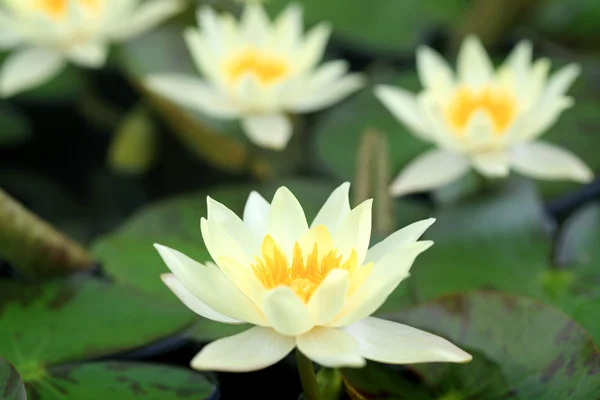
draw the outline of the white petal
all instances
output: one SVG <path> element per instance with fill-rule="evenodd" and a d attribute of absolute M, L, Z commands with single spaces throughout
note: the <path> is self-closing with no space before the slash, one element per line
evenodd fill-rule
<path fill-rule="evenodd" d="M 416 242 L 431 225 L 435 222 L 435 218 L 429 218 L 429 219 L 416 222 L 401 229 L 395 232 L 368 250 L 364 263 L 373 262 L 377 263 L 384 257 L 400 246 Z"/>
<path fill-rule="evenodd" d="M 443 338 L 402 324 L 375 318 L 369 317 L 343 329 L 358 341 L 360 354 L 367 359 L 388 364 L 410 364 L 430 362 L 449 362 L 464 363 L 472 360 L 472 356 Z"/>
<path fill-rule="evenodd" d="M 321 208 L 310 226 L 312 228 L 320 225 L 324 225 L 332 235 L 336 232 L 338 226 L 341 221 L 350 211 L 349 194 L 350 184 L 349 182 L 345 182 L 333 191 L 332 193 Z"/>
<path fill-rule="evenodd" d="M 585 165 L 583 161 L 573 154 L 557 146 L 544 142 L 538 141 L 517 146 L 513 151 L 511 158 L 512 167 L 517 171 L 525 175 L 540 179 L 545 179 L 558 180 L 563 179 L 586 183 L 593 180 L 593 172 Z"/>
<path fill-rule="evenodd" d="M 296 62 L 296 68 L 300 71 L 304 71 L 312 69 L 321 59 L 325 50 L 328 41 L 331 34 L 332 27 L 329 23 L 322 22 L 307 33 L 305 40 L 300 49 L 300 54 Z"/>
<path fill-rule="evenodd" d="M 271 327 L 276 331 L 283 335 L 296 336 L 307 332 L 314 327 L 312 316 L 306 305 L 302 301 L 288 286 L 280 286 L 268 292 L 264 297 L 263 311 Z"/>
<path fill-rule="evenodd" d="M 171 16 L 181 11 L 185 8 L 185 2 L 178 0 L 149 0 L 142 3 L 133 13 L 130 17 L 112 29 L 110 36 L 115 39 L 122 40 L 126 40 L 138 35 L 148 30 L 157 25 Z"/>
<path fill-rule="evenodd" d="M 328 324 L 328 326 L 337 327 L 348 325 L 360 320 L 372 314 L 383 305 L 387 298 L 403 280 L 407 278 L 411 267 L 418 256 L 432 246 L 434 242 L 428 241 L 421 241 L 405 245 L 397 248 L 376 264 L 366 282 L 361 285 L 352 295 L 347 301 L 345 306 L 340 314 L 335 320 Z"/>
<path fill-rule="evenodd" d="M 531 67 L 532 57 L 532 42 L 524 40 L 517 44 L 511 53 L 506 59 L 505 64 L 502 68 L 507 67 L 511 72 L 516 80 L 514 88 L 518 95 L 523 89 L 529 85 L 528 79 Z"/>
<path fill-rule="evenodd" d="M 573 106 L 574 103 L 572 99 L 567 97 L 559 97 L 551 100 L 547 98 L 539 102 L 523 119 L 520 131 L 515 131 L 513 135 L 522 141 L 531 140 L 541 135 L 555 124 L 563 112 Z"/>
<path fill-rule="evenodd" d="M 248 43 L 254 46 L 261 47 L 268 36 L 270 27 L 270 23 L 263 6 L 259 3 L 253 3 L 247 2 L 241 19 L 241 23 L 243 31 L 244 39 Z"/>
<path fill-rule="evenodd" d="M 334 248 L 338 249 L 338 254 L 341 255 L 343 260 L 348 258 L 351 254 L 353 250 L 356 251 L 358 258 L 358 265 L 362 264 L 368 249 L 370 241 L 372 222 L 372 199 L 368 199 L 351 211 L 341 220 L 337 229 L 332 238 Z"/>
<path fill-rule="evenodd" d="M 268 216 L 271 206 L 257 191 L 252 191 L 249 196 L 244 208 L 243 217 L 244 222 L 259 238 L 263 238 L 267 233 Z"/>
<path fill-rule="evenodd" d="M 281 335 L 269 328 L 255 327 L 236 335 L 220 339 L 205 346 L 200 353 L 195 356 L 191 363 L 191 367 L 198 370 L 233 372 L 248 372 L 263 369 L 277 363 L 293 350 L 295 343 L 295 338 Z"/>
<path fill-rule="evenodd" d="M 216 266 L 205 266 L 177 251 L 161 245 L 154 244 L 168 267 L 194 296 L 216 311 L 231 318 L 259 325 L 265 325 L 266 321 L 254 304 L 232 284 Z"/>
<path fill-rule="evenodd" d="M 468 120 L 465 133 L 466 143 L 469 148 L 473 150 L 478 150 L 482 148 L 489 148 L 490 143 L 494 141 L 495 137 L 495 126 L 491 116 L 488 112 L 482 109 L 480 109 L 471 114 Z"/>
<path fill-rule="evenodd" d="M 219 322 L 229 324 L 242 324 L 243 322 L 219 313 L 193 295 L 174 274 L 162 274 L 161 279 L 178 298 L 182 301 L 184 305 L 197 314 L 203 317 Z"/>
<path fill-rule="evenodd" d="M 291 191 L 286 187 L 280 187 L 276 192 L 272 201 L 268 219 L 268 232 L 274 239 L 288 256 L 292 255 L 294 243 L 299 240 L 309 230 L 305 215 L 301 205 Z"/>
<path fill-rule="evenodd" d="M 469 168 L 469 164 L 466 158 L 460 155 L 443 150 L 435 149 L 422 154 L 409 164 L 392 183 L 390 189 L 391 194 L 398 196 L 410 193 L 430 190 L 441 187 L 455 180 L 465 173 Z"/>
<path fill-rule="evenodd" d="M 545 95 L 549 97 L 560 96 L 564 95 L 570 87 L 575 79 L 581 74 L 581 67 L 577 64 L 569 64 L 553 74 L 550 78 L 547 85 Z"/>
<path fill-rule="evenodd" d="M 215 62 L 219 56 L 216 50 L 210 47 L 206 38 L 201 35 L 197 29 L 193 28 L 189 28 L 184 31 L 184 38 L 193 60 L 196 67 L 205 76 L 207 80 L 214 82 L 219 81 L 221 74 L 220 66 L 218 62 Z"/>
<path fill-rule="evenodd" d="M 242 121 L 242 125 L 245 132 L 253 143 L 261 147 L 276 150 L 281 150 L 286 147 L 293 133 L 293 128 L 289 119 L 284 114 L 267 114 L 265 115 L 258 115 L 245 118 Z"/>
<path fill-rule="evenodd" d="M 247 242 L 241 241 L 237 241 L 231 233 L 222 225 L 213 220 L 208 220 L 202 217 L 201 222 L 201 230 L 204 242 L 213 260 L 220 266 L 221 258 L 225 257 L 230 258 L 242 265 L 249 265 L 252 256 L 257 253 L 260 247 L 260 241 L 252 237 L 247 237 Z M 246 231 L 247 234 L 253 236 L 250 232 Z"/>
<path fill-rule="evenodd" d="M 478 153 L 472 156 L 471 160 L 475 169 L 482 174 L 489 177 L 495 178 L 508 176 L 510 170 L 508 152 L 504 150 L 492 152 L 484 152 Z"/>
<path fill-rule="evenodd" d="M 435 91 L 449 91 L 454 85 L 454 73 L 452 69 L 448 64 L 444 58 L 440 56 L 437 52 L 426 46 L 420 46 L 416 51 L 417 70 L 419 78 L 423 86 L 427 89 Z"/>
<path fill-rule="evenodd" d="M 349 279 L 347 271 L 340 269 L 335 269 L 328 274 L 315 291 L 308 302 L 307 306 L 312 316 L 315 325 L 325 325 L 335 318 L 340 312 L 344 306 L 349 285 Z"/>
<path fill-rule="evenodd" d="M 279 16 L 275 22 L 275 30 L 274 37 L 276 41 L 275 46 L 274 44 L 275 49 L 284 52 L 289 51 L 296 48 L 301 38 L 303 26 L 303 12 L 300 4 L 296 3 L 290 3 L 286 8 Z"/>
<path fill-rule="evenodd" d="M 405 125 L 412 131 L 426 140 L 430 129 L 426 118 L 423 114 L 419 105 L 416 100 L 415 95 L 403 89 L 384 85 L 380 85 L 375 88 L 375 95 L 398 120 Z"/>
<path fill-rule="evenodd" d="M 219 118 L 237 118 L 239 115 L 239 110 L 237 106 L 219 93 L 216 89 L 202 80 L 194 77 L 178 74 L 161 74 L 148 77 L 144 80 L 149 89 L 166 98 L 180 105 L 196 109 L 211 116 Z"/>
<path fill-rule="evenodd" d="M 246 254 L 251 256 L 258 253 L 260 249 L 262 237 L 256 236 L 242 220 L 231 210 L 222 204 L 208 196 L 207 199 L 207 204 L 208 220 L 215 222 L 222 226 L 242 248 Z"/>
<path fill-rule="evenodd" d="M 353 337 L 340 330 L 336 329 L 317 327 L 296 339 L 296 343 L 299 349 L 305 356 L 323 366 L 332 368 L 341 367 L 363 367 L 367 362 L 359 355 L 359 344 Z"/>
<path fill-rule="evenodd" d="M 480 88 L 484 85 L 490 82 L 493 76 L 494 69 L 486 51 L 481 42 L 476 36 L 468 36 L 463 42 L 457 57 L 457 69 L 460 80 L 467 85 L 474 88 Z"/>
<path fill-rule="evenodd" d="M 307 113 L 319 110 L 330 106 L 340 101 L 361 88 L 365 83 L 365 77 L 360 74 L 348 74 L 335 82 L 313 90 L 310 94 L 291 99 L 286 102 L 286 107 L 291 111 L 299 113 Z"/>
<path fill-rule="evenodd" d="M 8 97 L 42 84 L 48 81 L 60 72 L 61 69 L 65 66 L 65 62 L 60 54 L 48 50 L 35 48 L 17 51 L 10 54 L 5 61 L 0 72 L 0 95 L 3 97 Z"/>
<path fill-rule="evenodd" d="M 68 56 L 70 60 L 77 64 L 85 67 L 98 68 L 103 66 L 106 61 L 108 50 L 108 46 L 104 43 L 93 42 L 73 47 L 69 52 Z"/>

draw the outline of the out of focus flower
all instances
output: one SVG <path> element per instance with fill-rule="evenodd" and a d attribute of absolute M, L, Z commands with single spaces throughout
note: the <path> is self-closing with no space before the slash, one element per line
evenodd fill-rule
<path fill-rule="evenodd" d="M 185 32 L 185 38 L 197 67 L 202 72 L 204 79 L 182 75 L 167 74 L 148 77 L 147 83 L 151 89 L 169 99 L 182 105 L 197 109 L 210 116 L 227 119 L 241 119 L 244 130 L 251 141 L 260 146 L 280 150 L 286 146 L 292 134 L 292 125 L 285 112 L 306 113 L 327 107 L 339 101 L 362 86 L 364 81 L 363 76 L 356 74 L 347 74 L 348 64 L 343 61 L 330 61 L 318 67 L 330 34 L 330 26 L 324 22 L 303 36 L 302 13 L 298 4 L 291 5 L 271 24 L 261 4 L 246 4 L 240 23 L 229 14 L 218 16 L 212 9 L 205 7 L 200 9 L 198 15 L 201 31 L 191 28 Z"/>
<path fill-rule="evenodd" d="M 208 218 L 201 221 L 202 236 L 214 263 L 200 264 L 177 251 L 160 245 L 156 247 L 172 273 L 163 275 L 163 281 L 187 307 L 206 318 L 228 324 L 250 323 L 256 325 L 245 332 L 210 343 L 192 360 L 192 367 L 197 369 L 240 372 L 261 369 L 278 362 L 296 347 L 306 356 L 319 364 L 330 367 L 362 367 L 366 359 L 395 364 L 430 362 L 468 362 L 471 356 L 444 339 L 405 325 L 371 317 L 401 281 L 409 276 L 409 270 L 416 257 L 431 246 L 433 242 L 417 240 L 435 220 L 424 220 L 405 227 L 369 249 L 371 226 L 371 199 L 351 210 L 348 198 L 349 184 L 345 183 L 333 192 L 309 227 L 301 205 L 291 192 L 284 186 L 277 191 L 271 204 L 255 192 L 250 194 L 241 219 L 223 205 L 208 197 Z"/>
<path fill-rule="evenodd" d="M 49 80 L 60 72 L 68 61 L 84 67 L 97 68 L 104 65 L 110 42 L 126 40 L 147 30 L 182 9 L 184 4 L 181 0 L 150 0 L 142 3 L 138 0 L 0 0 L 0 49 L 14 49 L 13 53 L 6 59 L 0 73 L 0 95 L 6 97 L 42 84 Z"/>
<path fill-rule="evenodd" d="M 476 37 L 468 37 L 463 43 L 458 56 L 456 75 L 442 57 L 430 48 L 422 47 L 417 52 L 417 67 L 423 90 L 417 96 L 403 89 L 383 85 L 376 88 L 376 95 L 398 119 L 406 125 L 417 137 L 436 144 L 438 148 L 423 154 L 406 167 L 391 185 L 391 192 L 396 195 L 433 189 L 444 185 L 458 178 L 472 167 L 487 177 L 502 177 L 508 175 L 511 168 L 525 175 L 541 179 L 567 179 L 582 182 L 590 181 L 594 176 L 589 168 L 576 156 L 556 146 L 536 139 L 556 122 L 563 111 L 573 105 L 573 99 L 564 95 L 581 70 L 574 64 L 564 67 L 549 77 L 550 63 L 546 58 L 532 63 L 532 45 L 525 41 L 520 43 L 499 69 L 495 70 L 484 48 Z"/>

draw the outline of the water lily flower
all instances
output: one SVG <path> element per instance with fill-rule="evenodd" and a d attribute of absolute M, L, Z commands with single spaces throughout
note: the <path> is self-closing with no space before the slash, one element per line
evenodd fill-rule
<path fill-rule="evenodd" d="M 247 3 L 239 23 L 229 14 L 218 16 L 210 7 L 199 8 L 198 18 L 201 31 L 190 27 L 185 33 L 185 39 L 197 67 L 203 73 L 203 78 L 178 74 L 162 74 L 150 76 L 146 81 L 151 90 L 178 104 L 196 109 L 209 116 L 222 119 L 241 119 L 243 129 L 250 140 L 259 146 L 277 150 L 285 148 L 293 132 L 292 124 L 285 113 L 306 113 L 322 109 L 336 103 L 361 87 L 365 79 L 359 74 L 347 74 L 349 67 L 345 61 L 331 61 L 319 66 L 331 31 L 329 24 L 321 22 L 304 36 L 302 28 L 302 11 L 299 5 L 293 3 L 271 24 L 262 5 L 258 3 Z"/>
<path fill-rule="evenodd" d="M 149 29 L 168 17 L 183 9 L 184 3 L 180 0 L 150 0 L 142 3 L 138 0 L 0 0 L 0 49 L 15 49 L 5 61 L 0 72 L 0 95 L 7 97 L 45 83 L 55 76 L 70 62 L 83 67 L 98 68 L 104 66 L 110 42 L 127 40 Z"/>
<path fill-rule="evenodd" d="M 594 178 L 590 169 L 575 155 L 550 143 L 536 139 L 556 122 L 562 112 L 573 105 L 573 99 L 564 95 L 580 71 L 579 65 L 567 65 L 549 77 L 550 63 L 546 58 L 532 62 L 532 44 L 526 41 L 519 43 L 501 67 L 495 70 L 481 42 L 472 35 L 464 40 L 458 55 L 456 75 L 441 56 L 430 48 L 422 47 L 417 50 L 417 69 L 423 89 L 417 96 L 401 88 L 382 85 L 375 88 L 375 94 L 397 119 L 404 123 L 416 137 L 435 144 L 437 148 L 418 157 L 404 169 L 392 184 L 390 190 L 392 194 L 399 195 L 438 188 L 460 177 L 472 167 L 480 173 L 491 178 L 508 176 L 510 169 L 537 179 L 566 179 L 585 183 Z"/>
<path fill-rule="evenodd" d="M 163 281 L 186 306 L 205 318 L 228 324 L 250 323 L 255 326 L 239 334 L 218 340 L 206 346 L 191 362 L 192 367 L 199 370 L 242 372 L 262 369 L 279 361 L 296 347 L 308 358 L 326 367 L 362 367 L 366 359 L 395 364 L 431 362 L 468 362 L 471 356 L 444 339 L 408 326 L 369 316 L 379 308 L 400 282 L 409 276 L 409 270 L 416 257 L 431 246 L 433 242 L 417 240 L 434 221 L 430 219 L 417 222 L 398 231 L 369 249 L 372 201 L 368 200 L 351 210 L 348 198 L 349 184 L 345 183 L 333 192 L 309 227 L 302 206 L 286 187 L 279 188 L 270 204 L 255 191 L 250 194 L 241 219 L 221 203 L 208 197 L 208 218 L 200 220 L 203 239 L 214 262 L 200 263 L 175 250 L 159 245 L 155 245 L 171 272 L 162 276 Z"/>

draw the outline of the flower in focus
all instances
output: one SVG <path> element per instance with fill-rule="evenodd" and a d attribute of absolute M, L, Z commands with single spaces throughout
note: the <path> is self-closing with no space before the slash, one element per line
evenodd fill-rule
<path fill-rule="evenodd" d="M 438 148 L 423 154 L 406 167 L 391 185 L 391 192 L 396 195 L 433 189 L 449 183 L 468 171 L 471 166 L 484 175 L 490 177 L 507 177 L 511 168 L 525 175 L 541 179 L 566 179 L 582 182 L 590 181 L 594 176 L 589 168 L 576 156 L 556 146 L 536 139 L 556 122 L 562 112 L 573 105 L 573 99 L 564 94 L 581 71 L 577 65 L 571 64 L 549 76 L 550 62 L 546 58 L 532 62 L 532 45 L 526 41 L 519 43 L 501 67 L 495 70 L 484 48 L 478 39 L 472 36 L 465 39 L 458 54 L 456 75 L 439 54 L 426 46 L 417 50 L 417 70 L 424 89 L 417 96 L 402 89 L 383 85 L 376 88 L 375 93 L 385 106 L 419 138 L 436 144 Z"/>
<path fill-rule="evenodd" d="M 147 80 L 148 86 L 157 93 L 184 106 L 194 108 L 210 116 L 226 119 L 241 119 L 243 128 L 250 140 L 259 146 L 279 150 L 285 148 L 292 135 L 292 125 L 285 112 L 306 113 L 327 107 L 339 101 L 361 87 L 364 80 L 360 74 L 347 74 L 349 67 L 345 61 L 330 61 L 318 67 L 330 34 L 329 24 L 321 23 L 304 36 L 302 25 L 302 12 L 298 4 L 292 4 L 271 24 L 262 5 L 250 2 L 245 7 L 240 23 L 229 14 L 218 16 L 212 9 L 205 7 L 200 9 L 198 15 L 201 31 L 191 28 L 185 32 L 185 38 L 197 67 L 202 72 L 204 79 L 182 75 L 165 74 L 150 76 Z"/>
<path fill-rule="evenodd" d="M 68 61 L 89 68 L 98 68 L 104 65 L 107 55 L 109 42 L 126 40 L 143 32 L 182 9 L 184 4 L 181 0 L 150 0 L 140 4 L 140 0 L 0 0 L 0 49 L 15 49 L 14 53 L 7 58 L 0 72 L 0 95 L 7 97 L 45 83 L 60 72 Z"/>
<path fill-rule="evenodd" d="M 208 197 L 208 218 L 201 221 L 202 236 L 214 263 L 200 264 L 177 251 L 160 245 L 155 246 L 172 273 L 162 275 L 163 281 L 187 307 L 204 317 L 219 322 L 233 324 L 248 323 L 256 325 L 245 332 L 210 343 L 191 361 L 194 369 L 241 372 L 262 369 L 279 361 L 296 347 L 306 356 L 319 364 L 330 367 L 362 367 L 366 359 L 395 364 L 429 362 L 468 362 L 472 357 L 443 338 L 400 324 L 371 317 L 401 281 L 409 276 L 409 270 L 416 257 L 431 246 L 432 242 L 417 240 L 432 223 L 433 219 L 417 222 L 396 232 L 368 250 L 371 230 L 371 199 L 351 210 L 348 198 L 349 184 L 345 183 L 332 193 L 310 226 L 298 201 L 286 187 L 279 188 L 270 204 L 255 191 L 250 194 L 241 219 L 222 204 Z"/>

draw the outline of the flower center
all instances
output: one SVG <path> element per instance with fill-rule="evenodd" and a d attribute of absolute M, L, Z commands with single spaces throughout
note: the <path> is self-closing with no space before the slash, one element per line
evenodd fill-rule
<path fill-rule="evenodd" d="M 68 12 L 69 0 L 36 0 L 34 8 L 39 11 L 54 18 L 61 18 L 65 16 Z M 89 11 L 95 11 L 99 8 L 99 4 L 101 0 L 78 0 L 78 3 L 85 9 Z"/>
<path fill-rule="evenodd" d="M 447 118 L 457 134 L 460 135 L 464 134 L 470 118 L 474 112 L 481 110 L 487 113 L 493 122 L 495 129 L 496 135 L 502 135 L 516 114 L 516 101 L 513 95 L 504 90 L 488 87 L 478 91 L 464 87 L 457 90 L 452 101 L 447 109 Z"/>
<path fill-rule="evenodd" d="M 262 84 L 270 84 L 280 80 L 289 74 L 290 68 L 287 61 L 275 55 L 253 48 L 249 48 L 241 52 L 230 60 L 226 68 L 229 79 L 232 83 L 237 83 L 241 78 L 247 74 L 255 75 Z"/>
<path fill-rule="evenodd" d="M 350 293 L 367 278 L 372 268 L 372 263 L 362 266 L 358 266 L 358 254 L 353 250 L 348 258 L 344 261 L 342 256 L 337 254 L 337 250 L 331 248 L 331 238 L 327 229 L 323 225 L 312 229 L 321 240 L 312 242 L 312 250 L 303 252 L 302 248 L 306 248 L 310 244 L 298 242 L 295 243 L 291 262 L 289 262 L 284 252 L 269 234 L 264 238 L 261 249 L 262 257 L 256 257 L 256 262 L 252 267 L 256 276 L 267 290 L 280 286 L 289 286 L 306 304 L 315 291 L 330 272 L 336 269 L 342 269 L 348 272 L 350 283 Z"/>

